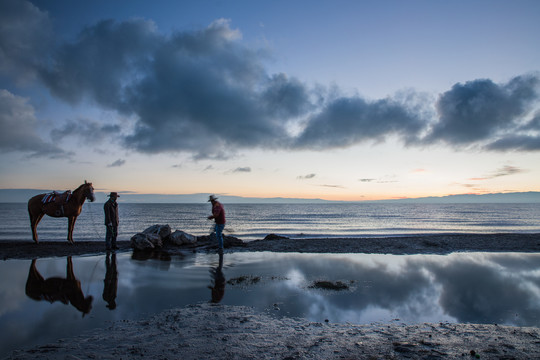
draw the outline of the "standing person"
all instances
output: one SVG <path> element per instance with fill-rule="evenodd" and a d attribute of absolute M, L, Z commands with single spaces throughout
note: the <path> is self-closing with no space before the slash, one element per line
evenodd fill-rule
<path fill-rule="evenodd" d="M 105 220 L 106 230 L 106 249 L 109 250 L 114 249 L 118 249 L 116 242 L 118 228 L 119 222 L 118 207 L 118 203 L 116 201 L 119 196 L 116 192 L 112 192 L 108 195 L 109 199 L 104 205 Z"/>
<path fill-rule="evenodd" d="M 106 273 L 104 281 L 104 287 L 102 297 L 107 303 L 106 307 L 110 310 L 114 310 L 117 306 L 115 300 L 117 296 L 118 276 L 117 266 L 116 261 L 116 254 L 114 251 L 113 253 L 107 252 L 106 257 Z"/>
<path fill-rule="evenodd" d="M 216 200 L 219 199 L 213 195 L 210 195 L 208 202 L 211 202 L 212 206 L 212 215 L 209 216 L 208 219 L 214 219 L 215 223 L 215 231 L 218 242 L 219 251 L 222 252 L 224 244 L 223 243 L 223 238 L 222 233 L 224 229 L 226 220 L 225 219 L 225 211 L 222 204 Z"/>

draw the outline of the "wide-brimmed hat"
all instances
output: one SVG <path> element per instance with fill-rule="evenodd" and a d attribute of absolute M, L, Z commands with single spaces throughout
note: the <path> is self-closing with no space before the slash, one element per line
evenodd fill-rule
<path fill-rule="evenodd" d="M 107 196 L 110 197 L 114 196 L 116 197 L 120 197 L 117 192 L 112 192 Z"/>
<path fill-rule="evenodd" d="M 218 198 L 216 196 L 212 195 L 210 195 L 209 198 L 208 202 L 216 201 Z"/>

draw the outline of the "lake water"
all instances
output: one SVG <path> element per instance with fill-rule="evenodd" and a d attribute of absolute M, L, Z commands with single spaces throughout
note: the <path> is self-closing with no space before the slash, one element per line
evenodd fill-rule
<path fill-rule="evenodd" d="M 110 327 L 113 320 L 147 318 L 164 310 L 187 305 L 212 301 L 230 305 L 245 305 L 275 316 L 301 317 L 313 322 L 350 323 L 358 324 L 396 322 L 400 323 L 445 322 L 500 324 L 540 327 L 540 254 L 506 253 L 456 253 L 447 255 L 308 254 L 263 252 L 259 253 L 226 253 L 221 260 L 217 254 L 191 254 L 158 260 L 134 260 L 129 253 L 109 255 L 78 257 L 72 259 L 73 274 L 81 286 L 81 299 L 67 296 L 72 303 L 31 299 L 27 294 L 53 299 L 42 290 L 47 288 L 36 286 L 31 260 L 11 260 L 0 262 L 0 356 L 14 349 L 51 342 L 92 329 Z M 35 261 L 35 271 L 50 283 L 65 282 L 68 258 L 48 258 Z M 343 290 L 327 290 L 311 287 L 317 281 L 341 282 L 347 287 Z M 86 315 L 73 305 L 90 296 L 91 306 Z"/>
<path fill-rule="evenodd" d="M 226 233 L 246 241 L 263 238 L 267 235 L 273 233 L 293 238 L 308 237 L 359 237 L 396 236 L 416 234 L 520 232 L 527 233 L 540 232 L 540 204 L 386 204 L 349 203 L 345 204 L 225 204 L 227 219 Z M 194 235 L 208 235 L 213 224 L 206 219 L 210 211 L 210 204 L 119 204 L 120 217 L 119 240 L 128 240 L 135 234 L 154 224 L 169 224 L 173 230 L 182 230 Z M 26 203 L 0 203 L 0 240 L 32 240 Z M 86 202 L 75 226 L 74 240 L 103 241 L 105 233 L 103 214 L 103 203 L 92 203 Z M 67 218 L 56 219 L 45 216 L 37 228 L 41 241 L 67 239 Z"/>

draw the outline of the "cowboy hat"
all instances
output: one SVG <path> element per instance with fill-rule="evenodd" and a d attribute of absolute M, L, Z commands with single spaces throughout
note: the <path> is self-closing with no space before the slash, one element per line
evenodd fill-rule
<path fill-rule="evenodd" d="M 108 197 L 112 197 L 112 196 L 116 197 L 120 197 L 117 192 L 111 192 L 108 196 Z"/>
<path fill-rule="evenodd" d="M 218 198 L 216 196 L 212 195 L 210 195 L 209 198 L 208 202 L 216 201 Z"/>

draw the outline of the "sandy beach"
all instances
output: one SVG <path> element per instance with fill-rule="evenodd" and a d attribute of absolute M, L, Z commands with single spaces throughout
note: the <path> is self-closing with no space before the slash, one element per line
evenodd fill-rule
<path fill-rule="evenodd" d="M 22 349 L 6 355 L 6 359 L 115 359 L 119 358 L 202 359 L 248 359 L 252 358 L 273 359 L 451 359 L 455 358 L 520 359 L 540 358 L 540 329 L 533 327 L 516 327 L 493 324 L 472 324 L 430 323 L 407 325 L 397 323 L 361 325 L 349 324 L 315 323 L 296 318 L 274 318 L 246 307 L 226 305 L 196 304 L 182 308 L 167 310 L 153 317 L 139 321 L 118 321 L 105 328 L 37 347 Z M 244 251 L 302 252 L 321 253 L 438 254 L 468 251 L 497 252 L 540 252 L 540 234 L 506 234 L 466 235 L 449 235 L 351 239 L 281 239 L 252 241 L 236 247 L 227 248 L 225 252 Z M 0 243 L 0 256 L 5 260 L 74 255 L 101 254 L 105 252 L 104 244 L 97 242 L 81 242 L 71 246 L 66 242 L 46 242 L 40 243 L 7 241 Z M 167 244 L 163 250 L 170 254 L 198 251 L 216 251 L 211 244 L 178 248 Z M 119 243 L 120 252 L 131 252 L 130 242 Z"/>

